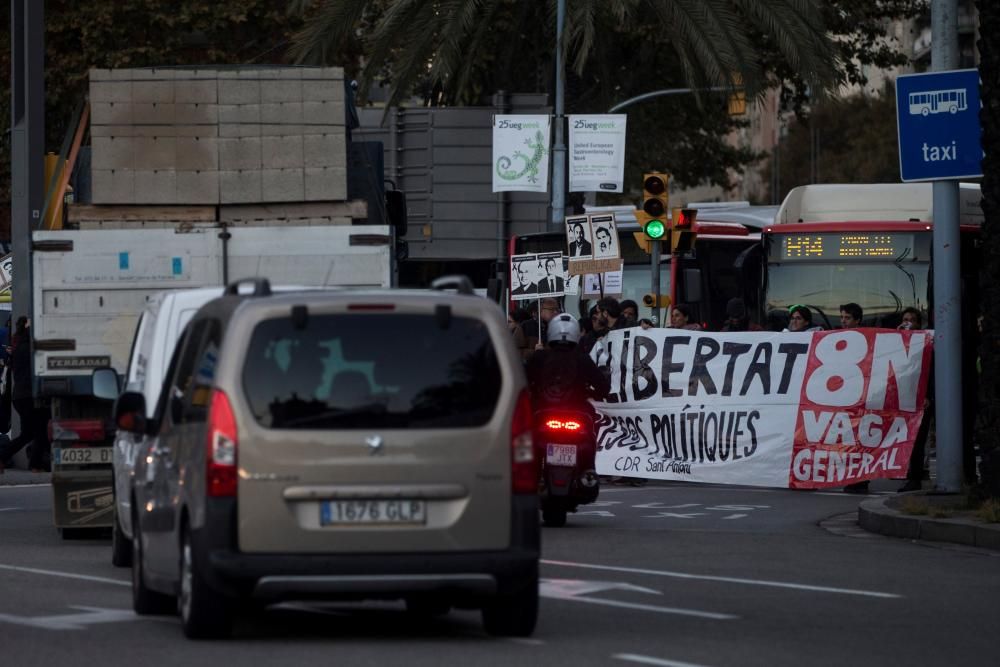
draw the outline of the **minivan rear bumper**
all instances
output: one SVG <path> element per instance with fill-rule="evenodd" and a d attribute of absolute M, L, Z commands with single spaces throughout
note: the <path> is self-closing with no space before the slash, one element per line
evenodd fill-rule
<path fill-rule="evenodd" d="M 441 593 L 464 597 L 503 595 L 522 589 L 526 583 L 537 580 L 540 554 L 540 533 L 537 495 L 513 495 L 512 500 L 511 546 L 503 550 L 417 553 L 274 554 L 244 553 L 236 549 L 235 521 L 236 501 L 228 499 L 207 504 L 207 524 L 192 535 L 196 561 L 203 563 L 205 579 L 218 591 L 232 597 L 251 597 L 269 602 L 292 599 L 318 598 L 323 599 L 397 598 L 425 593 Z"/>
<path fill-rule="evenodd" d="M 210 568 L 221 584 L 235 593 L 269 601 L 286 599 L 382 597 L 393 598 L 422 593 L 452 593 L 468 595 L 490 595 L 517 588 L 537 573 L 539 554 L 535 551 L 512 549 L 495 552 L 324 555 L 272 554 L 262 555 L 215 551 L 209 555 Z"/>

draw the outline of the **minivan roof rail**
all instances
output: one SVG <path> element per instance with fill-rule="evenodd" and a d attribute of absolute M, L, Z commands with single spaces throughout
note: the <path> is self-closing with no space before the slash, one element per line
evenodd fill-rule
<path fill-rule="evenodd" d="M 257 278 L 248 278 L 235 281 L 226 286 L 224 291 L 224 295 L 229 296 L 248 296 L 252 297 L 269 296 L 273 293 L 268 278 Z M 252 291 L 241 291 L 240 287 L 245 285 L 252 286 Z"/>
<path fill-rule="evenodd" d="M 437 278 L 431 282 L 431 289 L 436 290 L 441 290 L 454 289 L 457 293 L 465 295 L 475 295 L 475 291 L 472 282 L 467 276 L 461 275 L 447 275 Z"/>

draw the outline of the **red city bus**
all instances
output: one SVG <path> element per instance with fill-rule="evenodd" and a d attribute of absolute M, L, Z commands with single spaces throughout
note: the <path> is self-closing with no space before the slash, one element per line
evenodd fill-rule
<path fill-rule="evenodd" d="M 686 207 L 699 209 L 694 228 L 698 235 L 696 244 L 691 251 L 677 258 L 677 266 L 673 267 L 669 247 L 660 257 L 660 295 L 670 295 L 671 302 L 687 303 L 692 309 L 692 319 L 710 328 L 717 328 L 725 320 L 725 305 L 732 297 L 742 297 L 747 301 L 748 309 L 758 307 L 759 291 L 746 289 L 746 273 L 754 268 L 740 265 L 747 250 L 760 245 L 760 229 L 773 222 L 777 206 L 751 206 L 746 202 L 728 203 L 696 204 Z M 651 293 L 652 276 L 651 257 L 637 243 L 634 234 L 641 231 L 630 206 L 587 207 L 587 214 L 615 213 L 623 266 L 620 300 L 630 299 L 639 304 L 639 318 L 651 318 L 657 314 L 663 326 L 664 311 L 643 305 L 643 296 Z M 514 236 L 509 241 L 510 255 L 550 252 L 567 252 L 567 239 L 563 231 Z M 584 317 L 599 295 L 567 295 L 564 310 Z M 517 308 L 520 302 L 509 302 L 510 309 Z M 508 285 L 515 282 L 508 272 Z M 749 284 L 759 285 L 759 276 Z"/>
<path fill-rule="evenodd" d="M 907 184 L 813 185 L 792 189 L 782 205 L 773 224 L 763 230 L 762 324 L 772 323 L 772 328 L 787 325 L 787 308 L 798 303 L 812 309 L 814 323 L 828 329 L 839 327 L 839 305 L 853 302 L 862 306 L 865 326 L 896 328 L 906 307 L 915 307 L 923 313 L 925 323 L 930 323 L 932 310 L 932 188 L 930 183 Z M 963 331 L 974 331 L 978 300 L 979 236 L 983 215 L 980 205 L 981 195 L 979 185 L 961 184 L 961 254 L 963 297 Z"/>

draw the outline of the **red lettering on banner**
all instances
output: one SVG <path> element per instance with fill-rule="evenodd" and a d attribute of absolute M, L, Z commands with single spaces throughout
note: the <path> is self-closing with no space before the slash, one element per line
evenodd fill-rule
<path fill-rule="evenodd" d="M 869 479 L 904 476 L 922 417 L 931 359 L 932 335 L 924 331 L 896 331 L 872 329 L 851 329 L 815 333 L 807 362 L 796 423 L 789 483 L 790 488 L 813 488 L 839 486 Z"/>

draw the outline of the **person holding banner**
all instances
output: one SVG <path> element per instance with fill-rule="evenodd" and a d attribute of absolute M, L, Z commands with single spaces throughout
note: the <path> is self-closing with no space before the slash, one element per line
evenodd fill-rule
<path fill-rule="evenodd" d="M 690 330 L 701 330 L 700 324 L 690 322 L 691 314 L 691 309 L 685 304 L 679 303 L 672 306 L 670 314 L 670 328 Z"/>
<path fill-rule="evenodd" d="M 840 317 L 842 328 L 847 329 L 860 327 L 863 317 L 863 312 L 862 308 L 859 304 L 851 302 L 840 306 Z M 845 493 L 858 494 L 867 494 L 869 489 L 869 481 L 863 481 L 845 486 L 843 490 Z"/>
<path fill-rule="evenodd" d="M 787 332 L 810 332 L 823 330 L 822 326 L 813 326 L 811 310 L 807 306 L 795 304 L 789 308 L 789 319 L 788 326 L 782 331 Z"/>
<path fill-rule="evenodd" d="M 932 398 L 934 393 L 933 384 L 933 365 L 931 365 L 930 375 L 924 403 L 924 413 L 914 443 L 909 461 L 906 482 L 897 492 L 903 492 L 918 491 L 922 489 L 922 482 L 925 472 L 924 463 L 926 448 L 926 441 L 929 434 L 930 423 L 934 412 Z M 896 329 L 901 331 L 922 330 L 922 314 L 917 308 L 909 307 L 903 310 L 901 323 Z"/>

